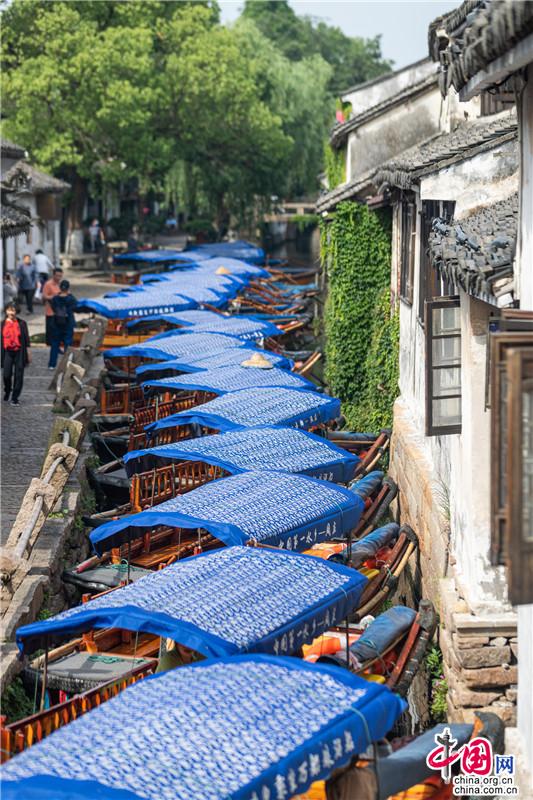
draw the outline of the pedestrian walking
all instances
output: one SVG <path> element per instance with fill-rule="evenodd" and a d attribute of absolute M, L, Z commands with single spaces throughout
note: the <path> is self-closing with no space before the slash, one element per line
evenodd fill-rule
<path fill-rule="evenodd" d="M 45 309 L 45 341 L 48 346 L 52 345 L 54 314 L 52 307 L 52 300 L 60 291 L 60 284 L 63 279 L 63 270 L 60 268 L 54 268 L 51 276 L 44 285 L 42 290 Z"/>
<path fill-rule="evenodd" d="M 41 287 L 52 276 L 54 265 L 42 250 L 43 249 L 38 249 L 35 254 L 34 259 L 35 266 L 41 282 Z"/>
<path fill-rule="evenodd" d="M 105 234 L 97 218 L 94 218 L 89 228 L 89 235 L 91 251 L 94 252 L 98 252 L 105 243 Z"/>
<path fill-rule="evenodd" d="M 27 307 L 28 313 L 33 313 L 33 300 L 37 284 L 37 271 L 30 255 L 25 254 L 22 262 L 17 269 L 16 274 L 20 294 L 25 298 Z"/>
<path fill-rule="evenodd" d="M 26 321 L 18 317 L 18 308 L 14 300 L 6 303 L 5 312 L 5 318 L 2 322 L 1 329 L 1 359 L 3 371 L 4 387 L 4 401 L 10 400 L 11 405 L 20 406 L 19 399 L 22 390 L 25 367 L 31 363 L 31 351 L 29 333 Z"/>
<path fill-rule="evenodd" d="M 61 280 L 59 286 L 59 293 L 52 298 L 51 303 L 53 314 L 52 338 L 49 362 L 49 369 L 54 369 L 56 366 L 61 344 L 63 343 L 65 351 L 72 344 L 75 321 L 74 310 L 77 304 L 77 300 L 70 292 L 70 284 L 68 280 Z"/>
<path fill-rule="evenodd" d="M 8 302 L 15 301 L 18 295 L 18 291 L 13 281 L 12 277 L 10 273 L 6 272 L 3 276 L 3 297 L 2 304 L 4 308 Z"/>

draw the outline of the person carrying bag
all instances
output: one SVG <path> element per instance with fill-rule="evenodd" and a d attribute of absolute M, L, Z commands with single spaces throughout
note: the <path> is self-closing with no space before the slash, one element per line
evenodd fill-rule
<path fill-rule="evenodd" d="M 53 315 L 51 346 L 48 369 L 55 369 L 60 349 L 62 343 L 65 350 L 72 344 L 75 323 L 74 310 L 77 304 L 77 299 L 69 292 L 70 284 L 68 280 L 62 280 L 59 285 L 60 292 L 52 298 L 51 304 Z"/>

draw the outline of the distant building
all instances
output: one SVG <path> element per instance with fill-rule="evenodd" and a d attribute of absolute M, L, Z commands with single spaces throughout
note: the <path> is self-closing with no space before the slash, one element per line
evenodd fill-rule
<path fill-rule="evenodd" d="M 7 218 L 2 220 L 3 251 L 2 256 L 4 270 L 13 271 L 24 254 L 28 253 L 32 255 L 40 248 L 53 262 L 59 264 L 61 214 L 62 216 L 61 197 L 70 187 L 67 183 L 39 170 L 27 161 L 27 154 L 24 149 L 6 140 L 1 140 L 1 177 L 3 197 L 5 201 L 3 208 Z M 20 225 L 21 217 L 29 217 L 30 225 Z M 19 221 L 19 227 L 13 226 L 15 216 Z"/>
<path fill-rule="evenodd" d="M 1 175 L 0 179 L 1 203 L 0 228 L 2 243 L 2 257 L 5 249 L 5 240 L 28 232 L 31 226 L 31 220 L 26 209 L 20 207 L 10 199 L 10 189 L 4 181 L 4 176 L 17 161 L 26 156 L 25 149 L 7 140 L 1 139 Z"/>

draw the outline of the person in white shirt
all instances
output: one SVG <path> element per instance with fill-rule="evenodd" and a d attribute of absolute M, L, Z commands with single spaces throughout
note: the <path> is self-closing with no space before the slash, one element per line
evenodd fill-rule
<path fill-rule="evenodd" d="M 34 256 L 34 261 L 35 267 L 39 275 L 41 283 L 41 286 L 53 275 L 54 265 L 42 250 L 38 249 Z"/>

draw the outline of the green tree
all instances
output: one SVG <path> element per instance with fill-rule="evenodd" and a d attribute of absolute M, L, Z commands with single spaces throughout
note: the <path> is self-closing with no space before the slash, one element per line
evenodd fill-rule
<path fill-rule="evenodd" d="M 290 157 L 290 167 L 278 187 L 277 194 L 285 194 L 289 196 L 298 196 L 316 191 L 318 174 L 322 160 L 323 142 L 334 114 L 334 102 L 328 89 L 328 83 L 331 77 L 332 69 L 321 56 L 316 55 L 297 61 L 292 61 L 282 54 L 272 41 L 263 35 L 252 21 L 241 17 L 235 26 L 235 31 L 241 39 L 241 48 L 254 68 L 255 82 L 261 100 L 271 109 L 272 113 L 280 117 L 283 131 L 293 142 Z"/>
<path fill-rule="evenodd" d="M 298 61 L 313 54 L 318 54 L 333 67 L 329 83 L 329 90 L 336 95 L 353 85 L 370 79 L 391 70 L 391 62 L 382 58 L 380 40 L 380 36 L 369 39 L 348 36 L 339 28 L 319 21 L 316 25 L 310 17 L 296 15 L 287 0 L 270 0 L 266 2 L 257 2 L 253 0 L 246 0 L 242 16 L 252 21 L 266 37 L 270 38 L 287 58 Z"/>
<path fill-rule="evenodd" d="M 12 3 L 5 13 L 3 23 L 4 40 L 2 82 L 6 133 L 26 146 L 34 160 L 45 169 L 61 172 L 73 185 L 69 213 L 70 230 L 79 229 L 89 180 L 113 184 L 127 176 L 137 176 L 147 161 L 157 163 L 164 156 L 150 132 L 154 96 L 153 73 L 153 35 L 148 25 L 99 27 L 94 17 L 65 2 L 46 3 L 26 1 Z M 28 29 L 28 14 L 32 10 L 32 25 Z"/>
<path fill-rule="evenodd" d="M 197 179 L 215 214 L 219 228 L 227 223 L 230 211 L 242 214 L 257 196 L 264 197 L 275 192 L 287 168 L 292 142 L 282 129 L 281 120 L 259 96 L 256 65 L 249 60 L 238 35 L 226 28 L 188 25 L 199 10 L 193 7 L 189 13 L 171 21 L 165 30 L 165 61 L 160 87 L 165 99 L 161 122 L 179 141 L 184 160 L 195 167 Z"/>

